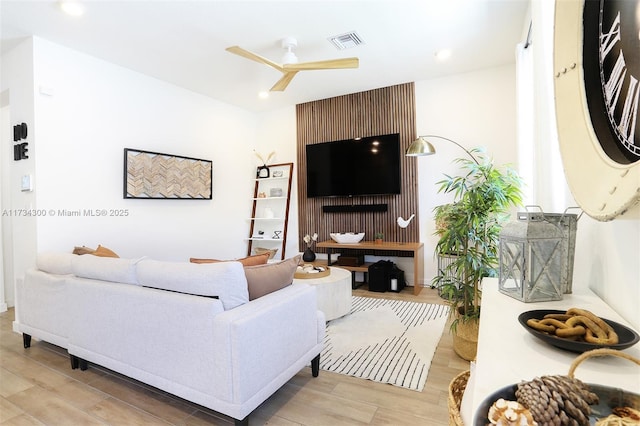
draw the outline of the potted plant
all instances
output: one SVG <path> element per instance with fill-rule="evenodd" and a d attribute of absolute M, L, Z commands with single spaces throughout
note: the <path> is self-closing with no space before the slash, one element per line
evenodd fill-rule
<path fill-rule="evenodd" d="M 384 234 L 380 232 L 378 232 L 374 234 L 375 244 L 382 244 L 384 238 Z"/>
<path fill-rule="evenodd" d="M 432 284 L 440 289 L 444 298 L 448 299 L 453 317 L 451 328 L 454 339 L 454 349 L 458 355 L 467 360 L 474 360 L 477 343 L 477 330 L 480 314 L 481 289 L 480 285 L 483 277 L 498 276 L 498 257 L 499 235 L 502 224 L 509 216 L 509 210 L 522 204 L 521 179 L 513 169 L 507 166 L 498 168 L 494 165 L 493 160 L 480 149 L 476 148 L 468 152 L 471 159 L 459 158 L 455 160 L 462 170 L 461 176 L 449 176 L 438 182 L 439 192 L 452 194 L 454 199 L 453 203 L 435 207 L 436 234 L 440 237 L 435 249 L 436 254 L 450 256 L 450 263 L 433 279 Z"/>

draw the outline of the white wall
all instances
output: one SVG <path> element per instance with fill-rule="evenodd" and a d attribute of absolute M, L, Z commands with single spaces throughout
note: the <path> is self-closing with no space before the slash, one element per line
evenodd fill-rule
<path fill-rule="evenodd" d="M 7 275 L 6 271 L 9 262 L 7 257 L 4 256 L 5 227 L 2 223 L 6 215 L 4 206 L 9 204 L 3 201 L 5 193 L 9 193 L 10 187 L 9 182 L 8 165 L 10 160 L 9 156 L 12 151 L 11 146 L 13 145 L 10 121 L 10 113 L 8 103 L 8 99 L 5 100 L 0 96 L 0 171 L 2 176 L 0 183 L 0 211 L 2 212 L 0 226 L 0 313 L 7 310 L 6 296 L 4 291 L 5 283 L 6 282 L 12 282 L 11 278 L 7 281 Z"/>
<path fill-rule="evenodd" d="M 2 149 L 4 154 L 2 158 L 2 209 L 6 214 L 2 215 L 3 241 L 4 291 L 6 304 L 13 307 L 14 293 L 14 282 L 23 275 L 23 271 L 33 263 L 29 255 L 37 250 L 36 242 L 37 236 L 35 217 L 25 215 L 35 204 L 34 193 L 20 191 L 20 178 L 24 175 L 33 175 L 35 171 L 34 133 L 33 76 L 33 42 L 29 39 L 2 56 L 1 69 L 0 92 L 2 96 L 3 107 L 8 108 L 10 129 L 3 129 L 3 133 L 9 132 L 10 138 L 2 138 Z M 26 140 L 29 145 L 29 159 L 13 162 L 13 140 L 12 126 L 23 122 L 28 124 L 28 135 Z"/>
<path fill-rule="evenodd" d="M 418 135 L 437 135 L 453 140 L 468 149 L 483 147 L 494 159 L 496 164 L 517 163 L 517 150 L 515 116 L 515 66 L 504 67 L 416 82 L 416 93 L 417 131 Z M 438 240 L 434 233 L 433 209 L 439 205 L 451 202 L 452 196 L 437 193 L 437 182 L 443 179 L 445 173 L 449 174 L 456 173 L 457 167 L 452 162 L 457 158 L 468 158 L 466 153 L 454 144 L 441 139 L 430 139 L 437 151 L 436 155 L 414 158 L 418 163 L 419 193 L 419 216 L 421 240 L 425 245 L 425 284 L 428 285 L 437 273 L 437 262 L 433 252 Z"/>
<path fill-rule="evenodd" d="M 200 257 L 233 258 L 245 255 L 252 184 L 254 166 L 252 150 L 255 139 L 254 114 L 36 38 L 34 81 L 37 88 L 45 86 L 52 96 L 36 94 L 37 151 L 38 155 L 36 189 L 38 209 L 48 211 L 87 209 L 127 210 L 128 217 L 64 217 L 58 214 L 38 219 L 38 250 L 69 250 L 75 245 L 106 245 L 125 258 L 146 255 L 159 259 L 186 260 L 191 256 Z M 123 200 L 123 151 L 125 147 L 213 160 L 213 200 Z"/>

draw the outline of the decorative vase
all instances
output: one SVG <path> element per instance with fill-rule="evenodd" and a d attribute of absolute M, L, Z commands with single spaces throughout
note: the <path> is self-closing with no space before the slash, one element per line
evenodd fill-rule
<path fill-rule="evenodd" d="M 303 253 L 302 260 L 306 262 L 312 262 L 316 259 L 316 255 L 315 254 L 311 249 L 310 247 L 307 247 L 305 251 Z"/>

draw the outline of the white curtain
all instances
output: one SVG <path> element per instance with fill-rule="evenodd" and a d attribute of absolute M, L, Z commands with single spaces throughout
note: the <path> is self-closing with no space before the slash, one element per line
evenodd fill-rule
<path fill-rule="evenodd" d="M 534 137 L 535 131 L 534 84 L 534 61 L 531 43 L 527 47 L 527 41 L 516 45 L 516 91 L 518 155 L 519 173 L 524 180 L 523 195 L 525 205 L 530 204 L 535 204 L 535 194 L 536 186 L 534 165 L 535 161 Z"/>
<path fill-rule="evenodd" d="M 532 21 L 528 47 L 518 45 L 516 51 L 517 88 L 519 168 L 527 186 L 524 189 L 524 204 L 538 205 L 546 212 L 564 212 L 567 207 L 576 206 L 566 183 L 559 147 L 557 129 L 554 95 L 553 62 L 553 37 L 555 1 L 532 1 L 531 6 L 531 17 Z"/>

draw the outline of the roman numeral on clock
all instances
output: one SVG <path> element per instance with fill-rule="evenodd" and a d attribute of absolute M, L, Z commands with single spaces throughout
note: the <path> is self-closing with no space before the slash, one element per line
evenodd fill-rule
<path fill-rule="evenodd" d="M 621 38 L 620 31 L 620 12 L 618 12 L 608 32 L 600 35 L 600 64 L 602 72 L 604 94 L 607 112 L 611 124 L 622 139 L 622 143 L 630 150 L 634 143 L 638 111 L 638 106 L 640 94 L 640 86 L 636 77 L 629 74 L 628 84 L 626 94 L 620 97 L 627 75 L 627 67 L 623 52 L 620 48 L 615 63 L 608 76 L 604 68 L 604 64 L 607 57 L 612 51 Z"/>

